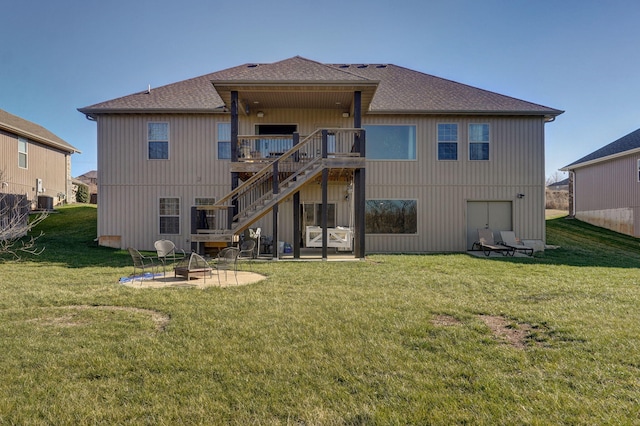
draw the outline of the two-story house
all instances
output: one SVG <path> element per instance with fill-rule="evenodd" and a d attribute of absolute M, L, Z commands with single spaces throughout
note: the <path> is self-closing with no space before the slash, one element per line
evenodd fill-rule
<path fill-rule="evenodd" d="M 562 111 L 491 92 L 391 64 L 323 64 L 299 56 L 273 63 L 250 63 L 78 109 L 98 125 L 98 237 L 101 245 L 152 249 L 154 240 L 171 239 L 181 248 L 231 243 L 248 228 L 261 228 L 263 234 L 291 244 L 296 257 L 301 247 L 322 247 L 325 258 L 328 247 L 352 249 L 357 258 L 372 252 L 452 252 L 469 250 L 477 237 L 477 229 L 513 230 L 524 239 L 545 241 L 545 191 L 544 142 L 545 124 L 555 119 Z"/>
<path fill-rule="evenodd" d="M 1 184 L 0 193 L 24 195 L 36 208 L 39 200 L 46 200 L 45 204 L 51 207 L 65 201 L 70 198 L 72 192 L 71 173 L 71 154 L 81 152 L 42 126 L 0 109 L 0 162 Z"/>

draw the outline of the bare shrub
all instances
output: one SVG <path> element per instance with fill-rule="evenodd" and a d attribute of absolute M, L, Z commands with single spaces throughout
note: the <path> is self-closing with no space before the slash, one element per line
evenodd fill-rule
<path fill-rule="evenodd" d="M 545 209 L 565 210 L 569 211 L 569 195 L 568 191 L 554 191 L 547 188 L 545 192 Z"/>

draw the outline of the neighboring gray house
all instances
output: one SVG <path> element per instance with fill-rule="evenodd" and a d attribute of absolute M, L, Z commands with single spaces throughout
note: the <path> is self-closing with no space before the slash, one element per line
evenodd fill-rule
<path fill-rule="evenodd" d="M 581 220 L 592 224 L 636 237 L 640 237 L 640 128 L 566 166 L 561 170 L 569 172 L 570 209 L 569 214 Z"/>
<path fill-rule="evenodd" d="M 81 152 L 62 139 L 43 127 L 39 125 L 4 111 L 0 109 L 0 171 L 3 173 L 0 192 L 25 195 L 35 208 L 39 199 L 45 199 L 52 204 L 56 205 L 70 198 L 72 193 L 71 172 L 71 154 Z"/>
<path fill-rule="evenodd" d="M 262 234 L 292 244 L 294 258 L 302 247 L 322 247 L 325 258 L 328 248 L 353 249 L 356 258 L 372 252 L 458 252 L 470 249 L 480 227 L 515 231 L 522 239 L 545 241 L 545 193 L 544 140 L 545 126 L 563 111 L 483 90 L 391 64 L 323 64 L 299 56 L 273 63 L 250 63 L 78 109 L 97 124 L 98 146 L 98 237 L 100 245 L 152 249 L 154 240 L 168 238 L 184 249 L 228 245 L 249 228 L 262 227 Z"/>

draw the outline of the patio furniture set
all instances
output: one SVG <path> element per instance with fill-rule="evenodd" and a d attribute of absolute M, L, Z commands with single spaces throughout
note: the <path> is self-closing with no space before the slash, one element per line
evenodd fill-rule
<path fill-rule="evenodd" d="M 162 264 L 163 276 L 166 275 L 167 266 L 173 266 L 174 277 L 183 277 L 187 280 L 194 278 L 212 278 L 214 268 L 218 276 L 219 285 L 222 283 L 222 273 L 226 283 L 228 273 L 233 273 L 237 285 L 238 282 L 237 276 L 238 260 L 254 258 L 255 241 L 249 240 L 242 243 L 240 247 L 226 247 L 219 252 L 216 258 L 209 260 L 194 252 L 188 254 L 177 248 L 171 240 L 159 240 L 155 242 L 156 253 L 155 257 L 142 255 L 137 249 L 130 247 L 128 249 L 134 263 L 134 277 L 137 270 L 141 270 L 143 275 L 150 270 L 155 280 L 155 272 Z"/>

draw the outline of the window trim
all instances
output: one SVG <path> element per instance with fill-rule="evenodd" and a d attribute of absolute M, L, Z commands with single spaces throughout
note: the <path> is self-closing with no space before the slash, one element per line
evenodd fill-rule
<path fill-rule="evenodd" d="M 492 132 L 490 123 L 486 122 L 484 123 L 469 123 L 467 128 L 468 132 L 467 136 L 468 142 L 468 150 L 469 154 L 468 155 L 469 161 L 491 161 L 491 134 Z M 472 133 L 470 127 L 475 125 L 487 126 L 488 130 L 488 141 L 472 141 L 471 138 Z M 472 153 L 471 144 L 486 144 L 488 152 L 486 159 L 472 159 L 471 157 Z"/>
<path fill-rule="evenodd" d="M 158 218 L 157 229 L 159 235 L 181 235 L 181 219 L 182 215 L 181 208 L 181 197 L 175 196 L 162 196 L 158 198 Z M 165 217 L 178 217 L 178 229 L 176 233 L 170 233 L 162 232 L 161 222 L 161 218 Z M 178 200 L 178 205 L 177 203 L 178 211 L 177 215 L 173 214 L 162 214 L 161 207 L 161 200 L 168 199 Z"/>
<path fill-rule="evenodd" d="M 152 161 L 166 161 L 170 160 L 171 156 L 170 151 L 171 151 L 170 146 L 170 123 L 167 121 L 148 121 L 146 128 L 146 152 L 147 160 Z M 151 140 L 149 136 L 149 126 L 152 124 L 166 124 L 167 128 L 167 137 L 166 141 L 164 140 Z M 150 158 L 150 142 L 166 142 L 167 146 L 167 158 Z"/>
<path fill-rule="evenodd" d="M 400 158 L 396 159 L 392 158 L 372 158 L 367 155 L 366 160 L 369 161 L 382 161 L 407 162 L 411 161 L 416 162 L 418 161 L 418 130 L 419 126 L 415 123 L 399 123 L 395 124 L 389 123 L 376 123 L 374 124 L 363 124 L 362 127 L 365 131 L 371 127 L 413 127 L 414 131 L 414 143 L 413 147 L 414 153 L 414 158 Z M 366 135 L 366 142 L 368 148 L 370 145 L 369 132 Z"/>
<path fill-rule="evenodd" d="M 436 155 L 437 161 L 459 161 L 460 132 L 460 128 L 459 123 L 455 122 L 437 122 L 436 125 Z M 455 142 L 449 141 L 440 141 L 440 125 L 456 125 L 456 138 Z M 456 144 L 456 158 L 454 159 L 447 158 L 441 159 L 440 156 L 440 143 L 445 144 Z"/>
<path fill-rule="evenodd" d="M 29 144 L 28 139 L 22 137 L 18 137 L 18 168 L 23 169 L 28 169 L 28 146 Z M 24 163 L 25 163 L 24 167 L 21 166 L 20 161 L 21 156 L 24 156 Z M 24 151 L 21 151 L 21 143 L 24 143 Z"/>

